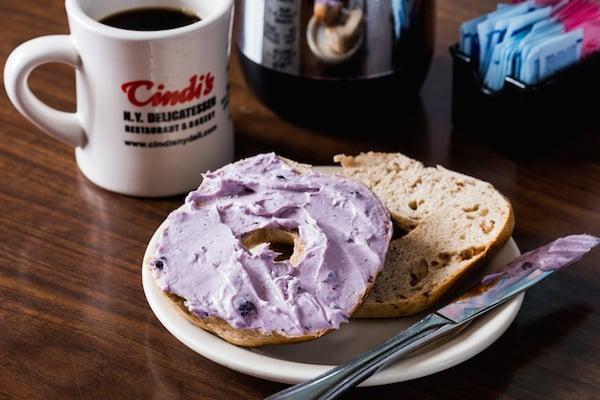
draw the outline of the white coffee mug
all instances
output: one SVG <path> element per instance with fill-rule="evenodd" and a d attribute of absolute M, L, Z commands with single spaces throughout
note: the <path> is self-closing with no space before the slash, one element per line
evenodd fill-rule
<path fill-rule="evenodd" d="M 76 161 L 84 175 L 100 187 L 119 193 L 138 196 L 163 196 L 181 193 L 195 188 L 201 182 L 201 173 L 221 166 L 231 161 L 233 156 L 233 130 L 228 101 L 228 63 L 230 48 L 230 29 L 233 0 L 66 0 L 65 4 L 71 33 L 67 35 L 55 35 L 40 37 L 24 43 L 14 50 L 6 62 L 4 80 L 8 96 L 19 111 L 41 129 L 75 148 Z M 50 62 L 63 62 L 76 68 L 77 111 L 73 113 L 58 111 L 41 102 L 28 88 L 27 77 L 36 66 Z M 114 28 L 99 22 L 102 18 L 123 11 L 146 7 L 169 7 L 192 11 L 200 17 L 200 21 L 178 28 L 156 31 L 137 31 Z"/>

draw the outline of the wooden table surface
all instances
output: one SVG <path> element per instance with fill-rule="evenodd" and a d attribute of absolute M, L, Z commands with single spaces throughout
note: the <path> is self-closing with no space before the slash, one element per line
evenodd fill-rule
<path fill-rule="evenodd" d="M 281 385 L 242 375 L 207 360 L 185 347 L 166 331 L 151 312 L 142 291 L 140 266 L 146 243 L 163 218 L 182 201 L 182 197 L 146 200 L 109 193 L 94 186 L 77 171 L 72 149 L 40 133 L 13 108 L 2 90 L 0 101 L 0 399 L 259 399 L 285 387 Z M 578 232 L 600 233 L 600 129 L 577 136 L 564 132 L 564 145 L 517 156 L 450 129 L 450 60 L 446 48 L 456 40 L 459 22 L 492 8 L 495 1 L 443 0 L 438 2 L 437 46 L 432 68 L 421 95 L 422 109 L 410 120 L 401 120 L 374 131 L 344 135 L 302 129 L 280 119 L 256 101 L 245 85 L 234 59 L 232 70 L 232 99 L 238 157 L 270 150 L 305 162 L 328 164 L 336 152 L 354 153 L 373 149 L 400 151 L 431 164 L 436 163 L 492 182 L 513 201 L 517 222 L 513 237 L 523 250 L 539 246 L 561 235 Z M 529 291 L 516 321 L 502 337 L 488 349 L 463 364 L 430 377 L 384 387 L 354 390 L 346 397 L 352 399 L 444 398 L 569 399 L 600 398 L 600 253 L 597 249 L 575 268 L 569 269 Z M 62 0 L 1 0 L 0 5 L 0 56 L 4 61 L 11 49 L 31 37 L 68 31 Z M 74 111 L 73 72 L 65 66 L 50 65 L 36 70 L 29 82 L 39 96 L 53 106 Z"/>

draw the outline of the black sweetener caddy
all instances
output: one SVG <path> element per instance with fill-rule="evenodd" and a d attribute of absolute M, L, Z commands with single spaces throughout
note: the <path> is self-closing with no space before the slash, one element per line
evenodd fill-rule
<path fill-rule="evenodd" d="M 499 91 L 492 91 L 485 87 L 477 71 L 477 62 L 460 51 L 457 43 L 449 48 L 453 63 L 452 102 L 452 122 L 455 129 L 467 133 L 475 133 L 479 136 L 492 135 L 497 139 L 500 133 L 501 138 L 544 139 L 556 138 L 582 131 L 591 126 L 597 125 L 600 117 L 600 104 L 598 98 L 600 91 L 600 52 L 592 55 L 535 85 L 528 85 L 512 77 L 505 77 L 504 88 Z"/>

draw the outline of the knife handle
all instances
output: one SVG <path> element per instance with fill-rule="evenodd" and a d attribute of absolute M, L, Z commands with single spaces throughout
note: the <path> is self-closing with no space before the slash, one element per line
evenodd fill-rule
<path fill-rule="evenodd" d="M 458 325 L 434 313 L 424 318 L 385 342 L 347 362 L 311 380 L 296 385 L 270 396 L 264 400 L 325 400 L 334 399 L 347 390 L 357 385 L 381 369 L 393 362 L 398 360 L 416 349 L 455 329 Z"/>

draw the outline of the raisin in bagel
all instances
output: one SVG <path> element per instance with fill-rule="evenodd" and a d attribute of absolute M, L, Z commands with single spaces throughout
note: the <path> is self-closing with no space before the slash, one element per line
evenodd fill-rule
<path fill-rule="evenodd" d="M 326 175 L 271 154 L 265 154 L 242 160 L 206 174 L 200 187 L 188 195 L 184 204 L 169 215 L 157 236 L 155 248 L 145 261 L 145 266 L 151 269 L 158 285 L 192 322 L 234 344 L 246 346 L 298 342 L 313 339 L 339 327 L 358 309 L 370 291 L 383 265 L 392 231 L 391 219 L 383 203 L 363 184 L 340 176 Z"/>
<path fill-rule="evenodd" d="M 426 167 L 421 163 L 398 153 L 392 154 L 370 152 L 354 156 L 337 155 L 334 159 L 342 164 L 344 176 L 359 180 L 371 188 L 387 206 L 398 229 L 407 233 L 390 243 L 385 265 L 369 297 L 354 316 L 359 317 L 391 317 L 415 314 L 433 305 L 463 276 L 487 258 L 491 251 L 503 244 L 510 236 L 515 223 L 510 202 L 489 183 L 439 167 Z"/>

